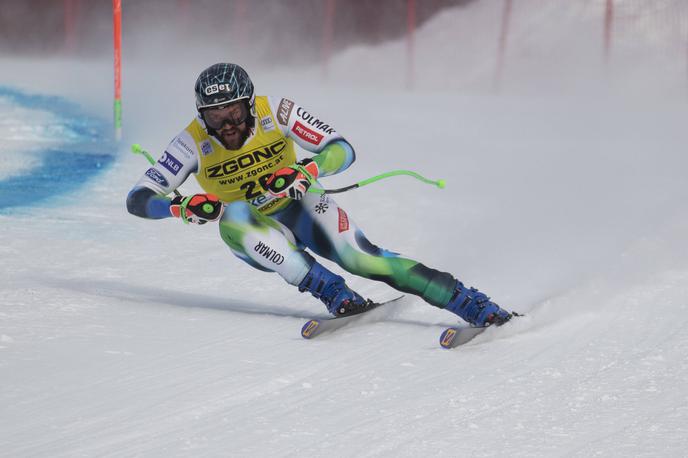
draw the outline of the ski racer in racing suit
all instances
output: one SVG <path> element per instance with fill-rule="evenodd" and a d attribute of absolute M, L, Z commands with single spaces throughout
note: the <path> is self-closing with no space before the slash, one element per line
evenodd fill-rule
<path fill-rule="evenodd" d="M 335 262 L 349 273 L 386 283 L 399 291 L 416 295 L 435 306 L 449 310 L 475 326 L 505 323 L 513 316 L 476 289 L 466 287 L 450 274 L 433 269 L 413 260 L 380 248 L 369 241 L 348 213 L 328 195 L 307 192 L 311 185 L 322 188 L 317 179 L 345 171 L 356 160 L 353 148 L 332 126 L 289 99 L 255 96 L 253 84 L 244 69 L 235 64 L 219 63 L 204 70 L 197 79 L 195 89 L 198 114 L 171 142 L 156 164 L 147 170 L 127 196 L 127 209 L 131 214 L 150 219 L 174 217 L 198 224 L 219 220 L 220 236 L 234 254 L 256 269 L 277 273 L 288 283 L 321 300 L 334 316 L 343 316 L 365 311 L 372 303 L 349 288 L 343 278 L 321 265 L 307 250 Z M 167 197 L 192 174 L 206 193 L 187 196 Z M 314 155 L 297 162 L 295 144 Z"/>

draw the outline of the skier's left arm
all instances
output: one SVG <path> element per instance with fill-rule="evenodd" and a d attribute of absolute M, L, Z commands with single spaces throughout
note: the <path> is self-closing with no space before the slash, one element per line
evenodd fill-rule
<path fill-rule="evenodd" d="M 311 158 L 318 166 L 320 177 L 334 175 L 347 169 L 356 160 L 355 152 L 351 144 L 340 135 L 329 122 L 308 111 L 301 106 L 286 98 L 278 99 L 269 99 L 277 118 L 278 126 L 286 137 L 293 139 L 302 149 L 315 154 Z"/>
<path fill-rule="evenodd" d="M 270 99 L 273 110 L 276 115 L 279 128 L 285 136 L 294 140 L 300 147 L 309 152 L 314 153 L 313 157 L 301 161 L 293 167 L 286 168 L 276 172 L 268 183 L 269 190 L 274 194 L 282 197 L 301 198 L 312 182 L 319 177 L 334 175 L 347 169 L 356 160 L 355 152 L 351 144 L 342 137 L 330 124 L 288 99 Z M 285 186 L 274 186 L 280 175 L 284 180 Z"/>

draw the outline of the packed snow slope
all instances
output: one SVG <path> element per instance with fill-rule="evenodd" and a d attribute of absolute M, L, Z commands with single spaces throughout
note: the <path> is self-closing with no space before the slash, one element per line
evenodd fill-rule
<path fill-rule="evenodd" d="M 586 40 L 600 29 L 594 18 L 602 2 L 555 2 L 563 7 L 530 16 L 529 34 L 512 24 L 513 39 L 498 93 L 494 91 L 493 73 L 498 19 L 498 2 L 480 2 L 441 14 L 417 32 L 422 71 L 413 91 L 403 89 L 403 42 L 348 50 L 331 63 L 331 80 L 321 82 L 319 68 L 277 69 L 247 61 L 259 93 L 288 96 L 329 121 L 356 147 L 358 159 L 349 171 L 324 182 L 331 187 L 344 185 L 391 169 L 408 168 L 448 182 L 443 191 L 406 178 L 394 178 L 336 197 L 374 243 L 447 271 L 488 293 L 497 303 L 527 315 L 449 352 L 436 343 L 444 326 L 456 323 L 455 316 L 407 296 L 396 306 L 372 312 L 359 323 L 310 342 L 298 335 L 306 318 L 324 314 L 324 306 L 273 275 L 255 271 L 234 257 L 219 237 L 216 225 L 186 226 L 177 220 L 148 221 L 126 214 L 124 197 L 148 165 L 126 150 L 137 141 L 158 154 L 194 114 L 192 87 L 198 71 L 217 60 L 232 60 L 227 54 L 195 55 L 162 76 L 156 62 L 125 58 L 124 111 L 126 142 L 113 152 L 117 157 L 65 192 L 57 183 L 54 197 L 37 199 L 30 188 L 1 190 L 0 201 L 24 196 L 24 204 L 0 209 L 0 455 L 13 457 L 138 456 L 544 456 L 685 456 L 688 439 L 688 252 L 686 88 L 670 59 L 652 65 L 663 79 L 658 88 L 648 68 L 620 61 L 608 68 L 591 57 L 582 74 L 557 73 L 553 55 L 572 65 L 560 50 L 571 20 L 589 28 L 575 58 L 600 51 Z M 2 58 L 2 83 L 19 91 L 55 94 L 78 103 L 94 118 L 108 118 L 111 63 Z M 21 107 L 6 96 L 0 99 L 1 181 L 44 167 L 46 156 L 40 145 L 65 143 L 64 130 L 50 131 L 55 107 Z M 457 65 L 446 45 L 450 26 L 485 34 L 455 51 L 463 55 Z M 391 298 L 396 292 L 384 285 L 349 276 L 352 287 L 373 298 Z M 536 42 L 552 58 L 543 63 L 553 77 L 545 87 L 530 45 Z M 198 185 L 187 183 L 184 192 L 194 192 Z M 451 65 L 469 67 L 463 74 Z"/>

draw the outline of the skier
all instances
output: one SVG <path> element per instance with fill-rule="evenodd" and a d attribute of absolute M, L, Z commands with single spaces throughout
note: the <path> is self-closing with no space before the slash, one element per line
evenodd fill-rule
<path fill-rule="evenodd" d="M 373 304 L 349 288 L 342 277 L 332 272 L 316 261 L 306 250 L 333 261 L 352 274 L 384 282 L 398 290 L 419 296 L 432 305 L 449 310 L 475 326 L 501 325 L 512 317 L 476 288 L 467 288 L 450 274 L 436 270 L 372 244 L 345 211 L 329 195 L 307 192 L 311 185 L 319 186 L 317 179 L 342 172 L 355 161 L 354 149 L 332 126 L 289 99 L 255 96 L 252 82 L 244 69 L 235 64 L 218 63 L 204 70 L 195 83 L 197 116 L 171 142 L 156 164 L 148 169 L 127 196 L 127 209 L 131 214 L 148 219 L 175 217 L 198 224 L 219 220 L 220 235 L 234 254 L 256 269 L 277 273 L 288 283 L 322 301 L 334 316 L 344 316 L 364 311 Z M 205 193 L 171 198 L 165 197 L 179 187 L 192 172 Z M 295 144 L 315 155 L 297 162 Z"/>

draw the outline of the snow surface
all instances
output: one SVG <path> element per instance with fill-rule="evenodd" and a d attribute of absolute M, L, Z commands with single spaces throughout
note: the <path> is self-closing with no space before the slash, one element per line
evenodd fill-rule
<path fill-rule="evenodd" d="M 405 91 L 403 77 L 378 73 L 366 83 L 335 76 L 347 69 L 403 68 L 404 41 L 348 50 L 332 62 L 332 78 L 323 84 L 318 68 L 265 70 L 250 64 L 260 93 L 289 96 L 333 123 L 356 147 L 359 159 L 347 173 L 327 179 L 334 188 L 390 169 L 409 168 L 448 182 L 443 192 L 406 178 L 394 178 L 336 198 L 375 243 L 451 273 L 484 290 L 503 306 L 528 314 L 505 327 L 488 331 L 462 348 L 446 351 L 436 344 L 443 326 L 455 323 L 453 316 L 408 296 L 396 307 L 372 312 L 360 324 L 308 342 L 298 334 L 306 318 L 325 312 L 322 304 L 297 292 L 275 275 L 257 272 L 236 259 L 218 237 L 216 226 L 188 227 L 175 220 L 147 221 L 127 215 L 123 199 L 147 166 L 123 145 L 116 162 L 77 190 L 33 205 L 0 211 L 0 455 L 13 457 L 58 456 L 576 456 L 685 456 L 688 445 L 688 252 L 686 87 L 670 58 L 656 70 L 662 83 L 625 65 L 588 67 L 584 74 L 556 74 L 555 83 L 543 87 L 531 71 L 536 59 L 512 52 L 500 91 L 493 92 L 494 53 L 472 51 L 471 72 L 460 82 L 443 69 L 446 54 L 434 54 L 440 70 L 425 72 L 414 91 Z M 189 56 L 189 65 L 159 77 L 154 62 L 125 61 L 124 114 L 126 140 L 159 152 L 193 115 L 191 88 L 197 72 L 218 56 Z M 110 63 L 2 58 L 3 84 L 65 96 L 105 118 L 110 108 Z M 419 50 L 446 44 L 447 24 L 471 24 L 475 31 L 496 30 L 486 1 L 447 12 L 427 23 L 417 34 Z M 530 18 L 531 33 L 515 34 L 514 49 L 536 42 L 535 29 L 561 47 L 560 33 L 551 20 L 596 25 L 574 7 L 546 10 Z M 43 138 L 3 144 L 0 178 L 33 168 L 33 163 L 16 164 L 21 150 L 38 148 Z M 350 284 L 367 296 L 383 298 L 396 294 L 388 286 L 350 277 Z M 41 118 L 3 104 L 0 126 L 19 125 Z M 601 83 L 596 71 L 609 76 Z"/>
<path fill-rule="evenodd" d="M 0 168 L 0 181 L 34 168 L 38 165 L 39 159 L 35 153 L 36 149 L 45 147 L 46 143 L 51 144 L 58 144 L 57 135 L 44 127 L 54 125 L 55 115 L 41 110 L 18 107 L 4 99 L 0 98 L 0 136 L 4 145 L 2 161 L 2 168 Z"/>

